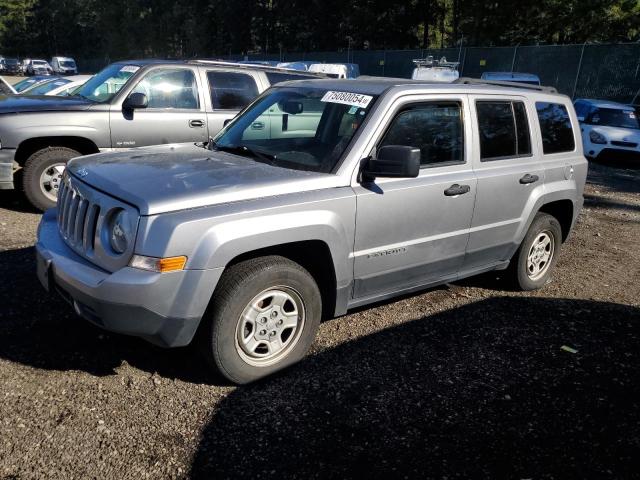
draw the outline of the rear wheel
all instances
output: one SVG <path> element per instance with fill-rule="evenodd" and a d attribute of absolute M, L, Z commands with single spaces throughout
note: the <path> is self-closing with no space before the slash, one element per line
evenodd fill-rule
<path fill-rule="evenodd" d="M 301 266 L 283 257 L 270 256 L 249 260 L 232 266 L 224 274 L 214 294 L 213 302 L 204 320 L 205 324 L 199 333 L 201 350 L 210 365 L 232 382 L 241 384 L 251 382 L 299 361 L 307 352 L 315 336 L 321 317 L 321 299 L 318 287 L 312 276 Z"/>
<path fill-rule="evenodd" d="M 62 175 L 68 161 L 73 158 L 82 155 L 78 151 L 65 147 L 47 147 L 32 154 L 25 163 L 23 178 L 23 188 L 26 196 L 33 206 L 43 211 L 56 205 L 57 195 L 62 179 Z"/>
<path fill-rule="evenodd" d="M 540 288 L 550 281 L 552 271 L 557 261 L 562 238 L 561 227 L 556 218 L 544 213 L 538 213 L 534 219 L 522 243 L 514 256 L 510 267 L 512 279 L 517 287 L 523 290 L 532 290 Z"/>

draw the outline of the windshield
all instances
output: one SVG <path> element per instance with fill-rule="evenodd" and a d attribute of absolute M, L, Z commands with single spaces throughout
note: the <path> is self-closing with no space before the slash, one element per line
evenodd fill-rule
<path fill-rule="evenodd" d="M 317 88 L 285 87 L 270 90 L 234 120 L 214 138 L 212 148 L 254 158 L 256 160 L 287 168 L 327 173 L 332 171 L 366 117 L 377 97 L 351 92 L 326 90 Z"/>
<path fill-rule="evenodd" d="M 8 65 L 16 65 L 18 64 L 18 60 L 17 59 L 13 59 L 9 58 L 4 60 L 4 63 Z"/>
<path fill-rule="evenodd" d="M 43 95 L 57 88 L 70 82 L 70 80 L 60 78 L 50 81 L 43 82 L 25 91 L 24 93 L 30 95 Z"/>
<path fill-rule="evenodd" d="M 625 110 L 605 108 L 599 108 L 592 115 L 590 121 L 591 124 L 615 127 L 635 129 L 640 129 L 640 122 L 634 110 L 633 109 Z"/>
<path fill-rule="evenodd" d="M 129 80 L 140 67 L 134 65 L 112 64 L 101 71 L 87 81 L 75 94 L 92 101 L 102 103 L 109 102 L 116 94 Z"/>
<path fill-rule="evenodd" d="M 13 87 L 17 92 L 21 92 L 25 90 L 33 85 L 38 82 L 38 80 L 33 78 L 28 78 L 16 83 Z"/>
<path fill-rule="evenodd" d="M 46 62 L 44 61 L 39 61 L 35 60 L 31 63 L 35 66 L 45 66 L 46 64 Z"/>
<path fill-rule="evenodd" d="M 76 65 L 74 61 L 70 60 L 62 60 L 59 62 L 62 67 L 71 68 L 75 68 Z"/>

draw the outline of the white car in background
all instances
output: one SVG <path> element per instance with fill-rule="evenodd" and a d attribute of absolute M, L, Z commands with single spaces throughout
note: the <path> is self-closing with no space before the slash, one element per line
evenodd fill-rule
<path fill-rule="evenodd" d="M 458 70 L 459 62 L 448 62 L 444 56 L 438 60 L 431 56 L 427 56 L 426 58 L 413 60 L 415 67 L 412 73 L 412 79 L 432 82 L 437 83 L 451 83 L 458 79 L 460 75 Z"/>
<path fill-rule="evenodd" d="M 45 95 L 54 96 L 67 96 L 72 95 L 74 91 L 84 84 L 92 75 L 73 75 L 75 76 L 65 77 L 65 78 L 71 81 L 55 88 L 46 93 Z"/>
<path fill-rule="evenodd" d="M 584 99 L 579 99 L 574 102 L 575 109 L 581 126 L 583 143 L 585 155 L 592 159 L 631 159 L 640 160 L 640 120 L 632 106 L 604 100 Z"/>

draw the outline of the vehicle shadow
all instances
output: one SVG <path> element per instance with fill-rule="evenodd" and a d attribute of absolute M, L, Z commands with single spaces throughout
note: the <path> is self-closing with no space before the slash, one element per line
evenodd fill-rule
<path fill-rule="evenodd" d="M 42 213 L 31 205 L 24 193 L 20 188 L 12 190 L 0 190 L 0 208 L 25 213 Z M 15 177 L 15 185 L 21 185 L 22 181 L 19 174 Z"/>
<path fill-rule="evenodd" d="M 174 349 L 162 349 L 140 339 L 106 332 L 77 316 L 71 307 L 57 295 L 46 292 L 38 281 L 35 270 L 35 252 L 32 247 L 0 252 L 0 276 L 3 280 L 0 292 L 0 358 L 47 370 L 80 370 L 99 376 L 113 375 L 115 369 L 125 362 L 150 373 L 157 373 L 167 378 L 177 378 L 188 382 L 204 383 L 214 380 L 192 350 L 188 348 Z"/>
<path fill-rule="evenodd" d="M 189 475 L 196 478 L 632 478 L 640 439 L 640 386 L 640 308 L 592 301 L 526 297 L 495 297 L 426 317 L 322 351 L 288 370 L 257 383 L 237 388 L 218 405 L 201 436 Z"/>

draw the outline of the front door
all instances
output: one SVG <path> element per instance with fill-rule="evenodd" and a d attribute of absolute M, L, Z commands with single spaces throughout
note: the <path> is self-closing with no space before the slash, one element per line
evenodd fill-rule
<path fill-rule="evenodd" d="M 132 110 L 124 108 L 119 102 L 111 107 L 110 117 L 112 148 L 127 148 L 161 144 L 187 142 L 205 142 L 208 138 L 205 109 L 197 82 L 195 69 L 187 67 L 163 67 L 150 70 L 137 84 L 132 91 L 146 94 L 148 107 Z"/>
<path fill-rule="evenodd" d="M 397 102 L 393 116 L 386 129 L 380 133 L 376 148 L 386 145 L 404 145 L 420 148 L 422 155 L 420 172 L 418 178 L 400 179 L 376 179 L 374 183 L 363 183 L 355 186 L 357 197 L 357 215 L 354 260 L 354 296 L 356 301 L 455 278 L 462 264 L 468 240 L 476 190 L 476 179 L 470 162 L 471 156 L 469 149 L 471 134 L 470 126 L 464 120 L 468 115 L 466 96 L 431 96 Z"/>

